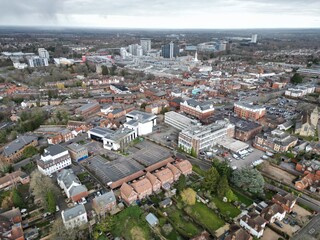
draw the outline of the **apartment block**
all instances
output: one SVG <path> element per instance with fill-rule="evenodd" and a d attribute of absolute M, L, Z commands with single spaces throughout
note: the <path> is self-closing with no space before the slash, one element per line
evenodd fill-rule
<path fill-rule="evenodd" d="M 179 134 L 178 142 L 178 146 L 187 152 L 191 152 L 192 148 L 197 155 L 200 151 L 208 149 L 217 144 L 220 139 L 226 136 L 230 137 L 234 137 L 235 131 L 235 126 L 227 120 L 221 120 L 206 126 L 196 126 L 188 129 L 182 130 Z"/>
<path fill-rule="evenodd" d="M 211 102 L 199 102 L 193 99 L 188 99 L 190 100 L 185 100 L 185 101 L 180 103 L 180 110 L 185 113 L 189 115 L 193 116 L 199 119 L 204 119 L 209 117 L 213 115 L 214 111 L 214 108 Z"/>
<path fill-rule="evenodd" d="M 236 102 L 238 103 L 234 103 L 234 111 L 237 115 L 238 117 L 246 119 L 257 120 L 263 117 L 266 113 L 266 109 L 267 108 L 256 105 L 252 104 L 254 103 Z"/>

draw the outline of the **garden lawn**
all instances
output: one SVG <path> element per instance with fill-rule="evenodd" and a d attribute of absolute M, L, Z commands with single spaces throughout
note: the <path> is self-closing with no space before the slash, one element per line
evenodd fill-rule
<path fill-rule="evenodd" d="M 253 202 L 251 199 L 244 195 L 238 192 L 237 190 L 233 189 L 232 190 L 237 197 L 239 202 L 240 202 L 246 205 L 246 206 L 250 206 Z"/>
<path fill-rule="evenodd" d="M 224 225 L 224 221 L 215 213 L 205 205 L 202 203 L 196 202 L 195 205 L 186 207 L 185 210 L 193 219 L 213 234 L 216 230 Z"/>
<path fill-rule="evenodd" d="M 192 170 L 201 176 L 205 176 L 206 171 L 202 169 L 197 165 L 193 165 L 193 166 Z"/>
<path fill-rule="evenodd" d="M 199 228 L 193 224 L 190 220 L 184 219 L 186 216 L 183 212 L 174 206 L 169 207 L 166 211 L 168 214 L 168 216 L 174 226 L 179 232 L 183 232 L 185 236 L 186 237 L 191 238 L 200 233 L 201 232 Z"/>
<path fill-rule="evenodd" d="M 228 202 L 224 202 L 217 197 L 214 197 L 213 200 L 216 206 L 224 216 L 228 216 L 232 218 L 233 218 L 237 216 L 241 213 L 241 211 L 230 203 Z"/>
<path fill-rule="evenodd" d="M 116 215 L 115 215 L 114 219 L 115 225 L 114 224 L 112 231 L 111 229 L 112 234 L 116 237 L 122 237 L 126 239 L 127 240 L 147 240 L 152 239 L 151 233 L 148 224 L 144 218 L 144 216 L 142 210 L 137 206 L 133 206 L 135 207 L 129 207 L 125 209 Z"/>
<path fill-rule="evenodd" d="M 81 173 L 77 175 L 78 177 L 81 182 L 85 180 L 87 176 L 88 178 L 89 174 L 90 173 L 84 172 L 82 173 Z"/>

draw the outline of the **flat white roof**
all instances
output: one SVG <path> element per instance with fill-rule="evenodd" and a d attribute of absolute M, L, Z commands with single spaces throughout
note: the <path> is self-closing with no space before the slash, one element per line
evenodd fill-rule
<path fill-rule="evenodd" d="M 224 137 L 219 140 L 218 144 L 232 151 L 233 152 L 237 153 L 246 149 L 250 147 L 249 146 L 248 144 L 238 140 L 236 140 L 232 138 L 228 137 Z"/>

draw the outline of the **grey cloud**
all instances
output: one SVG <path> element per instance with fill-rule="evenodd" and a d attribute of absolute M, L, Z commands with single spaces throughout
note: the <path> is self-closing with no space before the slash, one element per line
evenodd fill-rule
<path fill-rule="evenodd" d="M 54 21 L 58 15 L 64 15 L 67 19 L 71 14 L 86 15 L 93 15 L 108 16 L 112 15 L 131 16 L 169 16 L 182 15 L 187 17 L 202 16 L 218 13 L 232 13 L 237 12 L 242 14 L 251 13 L 257 13 L 266 14 L 270 13 L 277 14 L 297 14 L 311 16 L 320 17 L 320 11 L 319 0 L 0 0 L 0 5 L 2 10 L 0 16 L 0 24 L 4 25 L 13 22 L 28 20 L 29 22 L 43 20 L 43 25 L 48 21 Z"/>

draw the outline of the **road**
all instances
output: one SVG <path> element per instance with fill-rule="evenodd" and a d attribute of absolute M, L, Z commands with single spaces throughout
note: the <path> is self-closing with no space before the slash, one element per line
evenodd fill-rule
<path fill-rule="evenodd" d="M 319 201 L 312 199 L 309 197 L 303 194 L 299 197 L 298 196 L 297 202 L 307 206 L 308 207 L 313 210 L 319 213 L 320 211 L 320 205 Z M 265 187 L 271 190 L 282 193 L 289 193 L 282 189 L 267 183 L 265 183 Z"/>
<path fill-rule="evenodd" d="M 318 214 L 304 227 L 299 231 L 290 239 L 295 240 L 306 240 L 306 239 L 310 240 L 314 240 L 319 239 L 320 231 L 320 215 Z"/>

